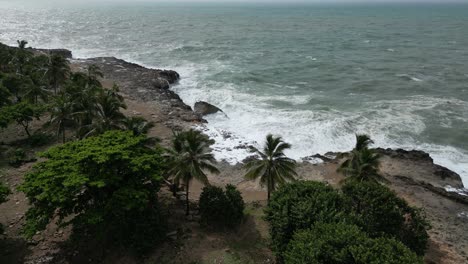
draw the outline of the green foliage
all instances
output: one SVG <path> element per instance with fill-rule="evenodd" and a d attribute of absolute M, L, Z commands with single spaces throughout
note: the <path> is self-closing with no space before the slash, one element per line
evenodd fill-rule
<path fill-rule="evenodd" d="M 128 117 L 123 120 L 123 126 L 125 130 L 127 130 L 132 131 L 134 135 L 141 135 L 148 134 L 149 130 L 154 127 L 154 123 L 153 122 L 149 122 L 145 119 L 142 117 Z"/>
<path fill-rule="evenodd" d="M 27 143 L 32 147 L 37 147 L 44 146 L 50 143 L 52 139 L 51 136 L 51 135 L 45 133 L 37 132 L 27 139 Z"/>
<path fill-rule="evenodd" d="M 10 154 L 9 159 L 9 165 L 13 167 L 18 167 L 27 162 L 27 156 L 25 151 L 21 148 L 17 148 Z"/>
<path fill-rule="evenodd" d="M 240 192 L 234 185 L 228 184 L 225 191 L 227 199 L 229 202 L 229 206 L 230 210 L 228 212 L 229 222 L 233 223 L 233 225 L 235 225 L 239 223 L 243 220 L 244 214 L 245 205 L 244 201 Z"/>
<path fill-rule="evenodd" d="M 252 160 L 246 164 L 247 172 L 245 179 L 252 180 L 260 178 L 260 182 L 263 186 L 267 185 L 268 201 L 270 201 L 271 192 L 275 190 L 277 186 L 283 184 L 289 180 L 294 180 L 297 175 L 295 171 L 296 163 L 297 162 L 285 156 L 284 151 L 290 148 L 290 144 L 283 141 L 281 137 L 275 137 L 269 133 L 266 138 L 266 142 L 263 151 L 253 148 L 251 149 L 261 158 Z"/>
<path fill-rule="evenodd" d="M 9 187 L 7 187 L 0 182 L 0 203 L 3 203 L 7 201 L 7 196 L 12 193 L 11 192 L 8 188 Z"/>
<path fill-rule="evenodd" d="M 272 249 L 280 261 L 284 256 L 284 252 L 294 233 L 302 229 L 308 229 L 314 226 L 317 222 L 334 223 L 346 223 L 358 226 L 371 238 L 387 237 L 400 241 L 407 247 L 418 255 L 423 255 L 427 246 L 428 238 L 427 230 L 429 226 L 420 210 L 413 208 L 386 187 L 376 182 L 366 181 L 349 180 L 344 185 L 341 192 L 319 182 L 297 182 L 285 185 L 275 192 L 265 212 L 265 218 L 270 224 L 270 232 L 272 239 Z"/>
<path fill-rule="evenodd" d="M 192 179 L 196 179 L 205 185 L 208 184 L 208 179 L 205 171 L 208 171 L 212 173 L 219 173 L 219 170 L 214 165 L 216 161 L 209 147 L 213 142 L 207 136 L 196 130 L 192 129 L 179 133 L 175 133 L 173 141 L 173 149 L 167 149 L 167 162 L 169 166 L 169 170 L 168 173 L 172 176 L 173 180 L 176 184 L 183 182 L 185 186 L 186 194 L 186 214 L 189 215 L 189 184 Z"/>
<path fill-rule="evenodd" d="M 381 263 L 398 264 L 410 264 L 423 263 L 422 259 L 412 252 L 402 244 L 396 240 L 384 238 L 374 239 L 370 238 L 356 226 L 347 224 L 339 223 L 330 224 L 328 223 L 317 223 L 309 230 L 302 230 L 296 233 L 288 246 L 284 259 L 286 264 L 320 263 L 333 264 L 339 264 L 343 263 L 352 264 L 367 264 L 372 263 L 377 264 Z"/>
<path fill-rule="evenodd" d="M 227 227 L 232 228 L 236 226 L 241 222 L 243 218 L 244 202 L 240 193 L 233 185 L 228 185 L 225 192 L 221 187 L 211 186 L 204 187 L 202 194 L 200 196 L 199 205 L 202 225 L 203 224 L 207 226 L 222 227 Z"/>
<path fill-rule="evenodd" d="M 7 187 L 0 182 L 0 204 L 6 202 L 7 200 L 7 196 L 11 194 L 11 192 L 8 187 Z M 4 230 L 3 231 L 3 227 L 0 223 L 0 234 L 3 234 Z"/>
<path fill-rule="evenodd" d="M 12 102 L 10 98 L 12 95 L 9 90 L 5 87 L 4 87 L 0 77 L 0 108 L 5 106 L 8 105 L 12 104 Z"/>
<path fill-rule="evenodd" d="M 428 239 L 427 229 L 429 225 L 422 214 L 420 210 L 410 207 L 407 202 L 400 198 L 388 188 L 378 183 L 370 182 L 365 182 L 349 181 L 344 184 L 342 188 L 344 195 L 348 197 L 354 212 L 360 217 L 361 222 L 360 224 L 365 231 L 373 237 L 385 236 L 386 235 L 393 237 L 401 241 L 407 246 L 419 255 L 423 255 L 427 247 Z"/>
<path fill-rule="evenodd" d="M 49 59 L 48 63 L 48 67 L 47 76 L 49 85 L 54 89 L 54 93 L 57 94 L 59 87 L 64 84 L 68 78 L 71 71 L 70 68 L 68 60 L 66 60 L 63 56 L 57 55 L 52 55 Z"/>
<path fill-rule="evenodd" d="M 303 181 L 298 181 L 292 183 L 283 185 L 274 193 L 270 202 L 265 211 L 265 218 L 270 224 L 270 233 L 272 240 L 272 248 L 276 255 L 281 259 L 288 243 L 297 230 L 311 228 L 315 223 L 320 221 L 333 223 L 344 221 L 353 222 L 353 218 L 348 213 L 348 204 L 344 197 L 331 187 L 319 182 Z"/>
<path fill-rule="evenodd" d="M 31 237 L 36 231 L 43 230 L 50 221 L 57 215 L 61 225 L 73 224 L 74 234 L 94 234 L 97 238 L 111 236 L 115 241 L 127 244 L 131 246 L 144 246 L 162 239 L 163 222 L 158 210 L 157 194 L 160 185 L 163 163 L 160 149 L 153 150 L 145 146 L 146 140 L 144 136 L 134 137 L 131 132 L 115 131 L 110 131 L 101 135 L 51 148 L 40 156 L 48 160 L 36 164 L 31 172 L 26 175 L 25 180 L 19 189 L 25 193 L 32 206 L 27 212 L 24 232 L 26 236 Z"/>
<path fill-rule="evenodd" d="M 28 102 L 23 102 L 10 106 L 6 106 L 0 109 L 0 127 L 4 128 L 13 122 L 15 122 L 23 127 L 29 138 L 31 135 L 29 129 L 30 123 L 35 119 L 39 120 L 40 116 L 45 110 L 45 106 L 39 106 L 27 103 Z"/>
<path fill-rule="evenodd" d="M 356 145 L 354 149 L 347 155 L 348 158 L 342 163 L 338 171 L 342 172 L 351 179 L 355 179 L 361 181 L 383 181 L 384 179 L 379 173 L 380 155 L 373 150 L 369 149 L 369 145 L 373 143 L 369 136 L 365 135 L 356 135 Z"/>

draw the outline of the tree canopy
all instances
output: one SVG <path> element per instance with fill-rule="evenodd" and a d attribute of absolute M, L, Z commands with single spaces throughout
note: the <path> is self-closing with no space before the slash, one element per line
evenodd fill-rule
<path fill-rule="evenodd" d="M 48 159 L 35 165 L 33 170 L 26 175 L 24 183 L 19 188 L 26 194 L 32 206 L 26 215 L 25 235 L 30 236 L 34 235 L 36 231 L 44 229 L 56 214 L 62 225 L 73 224 L 73 229 L 88 232 L 104 234 L 111 234 L 117 238 L 125 240 L 131 239 L 131 243 L 139 243 L 136 238 L 146 234 L 144 241 L 161 239 L 160 234 L 151 232 L 162 228 L 158 215 L 157 195 L 162 177 L 163 163 L 160 149 L 152 149 L 146 146 L 146 136 L 134 136 L 132 132 L 110 131 L 99 136 L 69 143 L 51 148 L 40 156 Z M 143 222 L 150 217 L 153 225 L 149 230 L 140 230 Z"/>

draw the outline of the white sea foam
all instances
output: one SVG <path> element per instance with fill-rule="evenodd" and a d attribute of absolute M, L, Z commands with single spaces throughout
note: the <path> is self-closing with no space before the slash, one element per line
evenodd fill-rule
<path fill-rule="evenodd" d="M 256 96 L 241 92 L 234 84 L 222 84 L 214 85 L 216 89 L 212 90 L 206 86 L 194 75 L 184 75 L 179 86 L 174 87 L 184 100 L 191 105 L 198 100 L 204 100 L 219 106 L 228 115 L 211 115 L 206 117 L 209 123 L 202 129 L 215 140 L 214 153 L 216 158 L 235 164 L 252 154 L 242 146 L 249 145 L 260 147 L 266 134 L 271 133 L 282 136 L 287 141 L 291 143 L 294 147 L 286 153 L 297 160 L 316 153 L 323 154 L 330 151 L 348 151 L 354 146 L 354 133 L 366 133 L 371 136 L 379 147 L 390 148 L 419 149 L 430 153 L 435 162 L 451 169 L 463 176 L 464 184 L 468 187 L 468 153 L 456 148 L 432 144 L 422 144 L 413 138 L 395 138 L 394 135 L 410 131 L 417 134 L 421 133 L 426 129 L 425 120 L 416 111 L 429 110 L 440 104 L 446 103 L 447 99 L 419 96 L 412 97 L 407 100 L 384 100 L 364 103 L 360 112 L 348 113 L 332 111 L 284 110 L 269 107 L 265 102 L 272 99 L 277 100 L 296 101 L 296 104 L 305 103 L 316 95 L 305 96 L 274 96 L 270 97 Z M 467 105 L 464 101 L 452 99 L 450 104 Z"/>
<path fill-rule="evenodd" d="M 114 32 L 107 31 L 110 22 L 113 26 L 115 14 L 111 17 L 102 16 L 99 12 L 93 14 L 79 13 L 80 20 L 64 19 L 63 14 L 43 12 L 43 15 L 36 15 L 18 10 L 12 12 L 3 12 L 4 16 L 0 16 L 1 31 L 0 40 L 14 46 L 17 39 L 27 39 L 31 45 L 46 48 L 67 48 L 73 51 L 75 57 L 84 58 L 100 56 L 114 56 L 149 67 L 173 69 L 179 72 L 182 77 L 180 84 L 172 88 L 191 106 L 198 100 L 208 101 L 222 108 L 227 115 L 212 115 L 207 117 L 209 122 L 203 129 L 216 140 L 214 152 L 217 159 L 236 163 L 251 155 L 244 145 L 261 145 L 267 132 L 282 136 L 294 146 L 287 154 L 296 159 L 318 153 L 350 150 L 354 144 L 354 133 L 367 133 L 376 141 L 375 146 L 423 150 L 430 153 L 436 162 L 462 175 L 465 186 L 468 186 L 468 152 L 462 149 L 442 145 L 425 143 L 411 136 L 422 134 L 426 129 L 427 120 L 419 113 L 438 111 L 435 107 L 446 103 L 447 99 L 423 96 L 417 97 L 409 97 L 404 100 L 380 100 L 363 102 L 361 107 L 347 111 L 339 111 L 330 106 L 329 110 L 304 110 L 302 106 L 312 100 L 320 100 L 321 93 L 300 94 L 297 86 L 313 85 L 314 81 L 298 79 L 295 84 L 288 87 L 274 81 L 272 86 L 284 91 L 292 90 L 291 96 L 284 93 L 273 95 L 252 93 L 249 89 L 256 90 L 249 83 L 237 84 L 226 82 L 216 82 L 211 77 L 219 73 L 228 72 L 237 73 L 242 70 L 230 64 L 229 60 L 206 59 L 207 53 L 199 54 L 207 42 L 199 41 L 187 41 L 189 32 L 182 32 L 183 38 L 168 37 L 163 26 L 160 31 L 153 32 L 157 38 L 149 38 L 145 41 L 141 41 L 145 36 L 137 32 L 141 28 L 134 28 L 134 24 L 125 25 L 132 29 L 125 32 L 123 28 L 114 28 Z M 412 73 L 396 75 L 410 82 L 424 83 L 429 80 L 426 75 Z M 269 52 L 246 48 L 242 56 L 250 58 L 262 57 Z M 468 109 L 467 102 L 449 98 L 451 105 L 463 109 Z M 323 55 L 314 51 L 306 52 L 305 59 L 315 61 Z M 443 120 L 444 114 L 440 113 L 442 126 L 451 127 L 450 120 Z M 367 47 L 379 42 L 363 39 Z M 282 103 L 286 103 L 297 107 L 276 107 Z M 177 23 L 173 23 L 174 32 L 178 31 Z M 460 122 L 465 122 L 463 115 L 459 115 Z M 163 23 L 174 22 L 168 17 Z M 191 49 L 197 51 L 193 54 L 189 54 Z M 182 54 L 174 59 L 173 54 Z M 19 23 L 17 17 L 24 18 Z M 127 22 L 119 22 L 119 27 Z M 458 115 L 451 115 L 453 120 Z M 318 57 L 306 55 L 313 54 Z M 159 59 L 165 56 L 165 60 Z"/>
<path fill-rule="evenodd" d="M 414 76 L 413 76 L 406 74 L 397 74 L 396 76 L 401 78 L 404 79 L 413 81 L 418 82 L 422 82 L 423 80 Z"/>

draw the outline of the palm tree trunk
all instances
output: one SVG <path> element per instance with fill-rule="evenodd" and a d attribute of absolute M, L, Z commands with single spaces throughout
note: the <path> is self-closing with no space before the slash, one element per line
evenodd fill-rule
<path fill-rule="evenodd" d="M 189 181 L 187 181 L 186 184 L 186 214 L 188 217 L 189 213 Z"/>
<path fill-rule="evenodd" d="M 268 185 L 268 189 L 267 194 L 268 192 L 267 200 L 268 204 L 270 201 L 271 191 L 269 186 Z"/>
<path fill-rule="evenodd" d="M 62 141 L 64 145 L 66 139 L 65 134 L 65 128 L 63 125 L 62 130 Z"/>

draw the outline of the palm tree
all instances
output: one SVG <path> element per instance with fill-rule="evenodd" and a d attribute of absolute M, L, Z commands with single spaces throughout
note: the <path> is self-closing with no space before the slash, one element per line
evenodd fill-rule
<path fill-rule="evenodd" d="M 71 100 L 65 95 L 63 95 L 56 98 L 52 108 L 50 112 L 51 118 L 49 124 L 53 125 L 57 127 L 57 136 L 58 138 L 61 132 L 62 135 L 62 141 L 64 144 L 66 139 L 65 134 L 65 127 L 66 123 L 72 121 L 72 114 L 73 106 Z"/>
<path fill-rule="evenodd" d="M 24 67 L 26 63 L 32 55 L 29 51 L 26 50 L 26 46 L 28 42 L 24 40 L 18 41 L 20 40 L 17 40 L 18 46 L 18 48 L 15 55 L 13 59 L 13 63 L 16 67 L 17 68 L 17 72 L 19 75 L 23 75 L 24 69 Z"/>
<path fill-rule="evenodd" d="M 23 50 L 27 47 L 25 46 L 29 43 L 25 40 L 17 40 L 18 48 L 21 50 Z"/>
<path fill-rule="evenodd" d="M 104 89 L 100 90 L 97 98 L 96 111 L 93 119 L 91 124 L 87 125 L 82 128 L 85 132 L 84 137 L 87 137 L 91 135 L 101 134 L 109 130 L 116 130 L 120 129 L 123 122 L 126 118 L 124 114 L 120 112 L 120 108 L 126 109 L 126 106 L 124 102 L 124 98 L 118 94 L 119 88 L 115 84 L 112 89 Z"/>
<path fill-rule="evenodd" d="M 49 93 L 49 92 L 43 84 L 39 81 L 34 82 L 30 77 L 25 76 L 23 79 L 24 98 L 35 104 L 37 104 L 39 100 L 39 98 L 46 102 L 48 101 Z"/>
<path fill-rule="evenodd" d="M 150 129 L 154 127 L 154 123 L 153 122 L 149 122 L 145 119 L 142 117 L 127 117 L 122 122 L 125 129 L 133 132 L 133 134 L 137 136 L 141 135 L 146 134 L 148 133 Z"/>
<path fill-rule="evenodd" d="M 87 81 L 88 85 L 92 86 L 101 87 L 101 83 L 99 82 L 98 78 L 103 78 L 104 76 L 102 72 L 98 66 L 94 64 L 91 65 L 87 67 Z"/>
<path fill-rule="evenodd" d="M 342 163 L 338 170 L 340 172 L 342 172 L 351 179 L 355 179 L 361 181 L 369 180 L 372 181 L 380 181 L 384 180 L 382 176 L 378 173 L 380 155 L 373 150 L 369 149 L 369 145 L 373 143 L 373 142 L 368 135 L 356 135 L 356 146 L 350 153 L 346 155 L 347 159 Z"/>
<path fill-rule="evenodd" d="M 282 184 L 289 180 L 294 180 L 297 175 L 296 170 L 295 172 L 296 162 L 292 159 L 288 158 L 284 153 L 285 150 L 291 148 L 291 145 L 283 141 L 281 137 L 275 137 L 270 134 L 266 136 L 266 141 L 263 152 L 253 147 L 253 151 L 257 153 L 260 158 L 251 161 L 246 164 L 247 172 L 245 178 L 249 180 L 254 180 L 260 177 L 260 182 L 262 186 L 267 186 L 268 196 L 268 203 L 270 200 L 271 192 L 273 192 L 278 184 Z"/>
<path fill-rule="evenodd" d="M 62 56 L 58 55 L 52 55 L 49 62 L 47 74 L 49 80 L 49 84 L 53 87 L 54 91 L 54 94 L 57 94 L 57 91 L 61 84 L 63 84 L 68 78 L 71 72 L 68 60 Z"/>
<path fill-rule="evenodd" d="M 208 137 L 200 132 L 193 129 L 191 129 L 185 132 L 175 133 L 173 141 L 173 149 L 167 150 L 168 154 L 169 173 L 173 178 L 173 182 L 176 183 L 183 182 L 185 186 L 186 196 L 186 215 L 189 215 L 189 185 L 192 180 L 196 179 L 205 185 L 210 184 L 204 170 L 214 173 L 219 173 L 219 170 L 215 166 L 215 159 L 208 147 L 213 143 Z"/>

